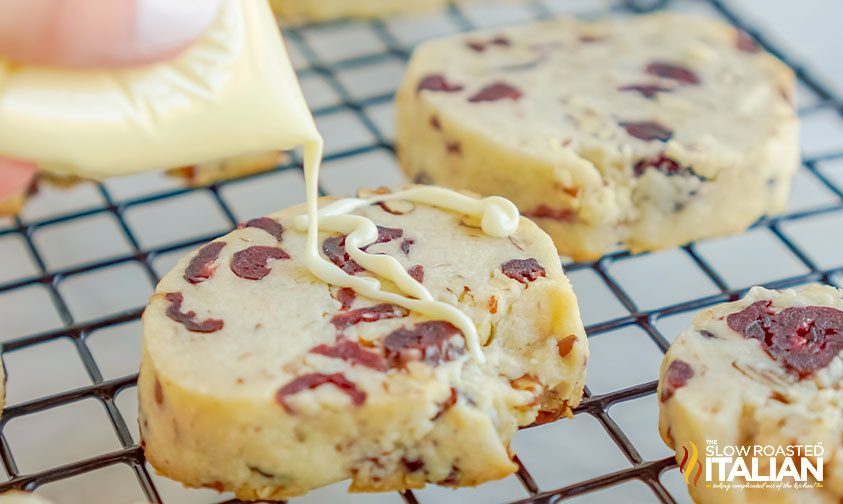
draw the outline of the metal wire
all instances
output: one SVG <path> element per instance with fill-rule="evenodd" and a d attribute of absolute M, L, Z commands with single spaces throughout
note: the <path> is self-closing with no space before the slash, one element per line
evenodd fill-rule
<path fill-rule="evenodd" d="M 0 296 L 29 286 L 40 285 L 46 289 L 64 325 L 63 329 L 17 337 L 1 343 L 4 354 L 60 338 L 71 338 L 93 384 L 7 407 L 0 418 L 0 459 L 10 479 L 0 484 L 0 492 L 12 489 L 31 490 L 42 485 L 116 464 L 125 464 L 133 470 L 143 491 L 150 502 L 161 503 L 161 499 L 146 468 L 142 449 L 135 443 L 124 419 L 115 404 L 115 397 L 123 390 L 136 384 L 137 375 L 105 380 L 85 340 L 96 330 L 138 320 L 142 307 L 81 324 L 74 319 L 58 287 L 65 279 L 111 266 L 130 263 L 139 264 L 154 284 L 159 280 L 151 262 L 159 255 L 203 243 L 215 237 L 211 235 L 144 248 L 125 220 L 127 210 L 158 201 L 172 199 L 193 192 L 209 192 L 233 229 L 238 222 L 219 190 L 228 183 L 224 181 L 206 188 L 176 189 L 116 202 L 104 185 L 97 185 L 104 205 L 24 223 L 17 217 L 11 226 L 0 230 L 0 236 L 15 235 L 23 239 L 37 267 L 37 274 L 0 285 Z M 12 419 L 92 397 L 102 404 L 122 446 L 118 450 L 34 473 L 21 473 L 2 429 Z M 653 381 L 599 395 L 586 391 L 586 396 L 574 415 L 590 415 L 600 423 L 627 459 L 631 467 L 548 491 L 540 491 L 531 474 L 520 462 L 517 476 L 529 496 L 518 503 L 548 503 L 636 479 L 647 485 L 661 502 L 674 503 L 673 499 L 660 480 L 662 473 L 677 466 L 672 457 L 651 461 L 645 460 L 608 412 L 612 405 L 653 394 L 658 383 Z M 410 54 L 379 19 L 364 22 L 385 46 L 387 50 L 331 64 L 323 61 L 309 45 L 302 28 L 287 29 L 284 34 L 300 48 L 309 65 L 299 71 L 299 76 L 317 75 L 323 78 L 340 98 L 340 103 L 315 110 L 316 118 L 341 111 L 351 111 L 375 140 L 368 145 L 330 154 L 325 161 L 346 158 L 381 149 L 395 153 L 393 146 L 366 114 L 366 108 L 391 101 L 394 94 L 388 93 L 359 100 L 352 96 L 338 78 L 338 72 L 396 58 L 406 60 Z M 746 289 L 730 289 L 724 278 L 690 244 L 681 248 L 718 290 L 716 294 L 650 310 L 641 310 L 610 272 L 610 266 L 632 257 L 626 252 L 613 253 L 593 262 L 578 262 L 565 265 L 566 271 L 590 270 L 598 275 L 630 314 L 591 325 L 586 330 L 592 336 L 630 326 L 642 328 L 662 351 L 666 351 L 669 342 L 656 328 L 655 321 L 672 314 L 700 309 L 715 303 L 737 299 Z M 33 239 L 34 230 L 48 225 L 76 220 L 98 214 L 108 214 L 115 218 L 131 249 L 129 254 L 62 269 L 49 269 Z M 803 164 L 838 200 L 834 204 L 760 220 L 755 226 L 768 229 L 807 269 L 807 273 L 767 282 L 766 287 L 781 288 L 813 281 L 831 283 L 832 276 L 843 273 L 843 268 L 823 269 L 779 229 L 782 224 L 843 209 L 843 192 L 816 167 L 819 162 L 843 157 L 843 151 L 834 154 L 804 159 Z M 716 9 L 727 20 L 747 33 L 794 69 L 801 83 L 819 98 L 819 103 L 799 113 L 828 108 L 843 116 L 843 99 L 828 89 L 753 26 L 748 24 L 720 0 L 698 0 Z M 622 12 L 641 13 L 664 7 L 670 0 L 628 0 L 612 9 Z M 447 14 L 461 30 L 476 28 L 458 6 L 450 6 Z M 552 13 L 538 0 L 529 3 L 537 19 L 552 18 Z M 276 171 L 301 170 L 298 160 L 277 167 Z M 401 494 L 405 502 L 412 504 L 418 501 L 410 490 Z"/>

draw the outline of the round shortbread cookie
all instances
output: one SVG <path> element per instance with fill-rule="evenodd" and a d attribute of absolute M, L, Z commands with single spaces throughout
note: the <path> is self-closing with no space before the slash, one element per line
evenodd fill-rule
<path fill-rule="evenodd" d="M 448 0 L 313 0 L 269 0 L 273 10 L 283 22 L 315 22 L 350 17 L 373 17 L 404 13 L 417 13 L 441 7 L 447 4 Z"/>
<path fill-rule="evenodd" d="M 417 203 L 392 201 L 355 210 L 379 225 L 379 239 L 365 250 L 392 256 L 437 299 L 459 308 L 476 325 L 485 358 L 483 364 L 468 354 L 460 331 L 446 321 L 428 319 L 398 306 L 374 302 L 349 290 L 329 286 L 312 275 L 303 262 L 306 234 L 295 229 L 292 218 L 304 210 L 299 206 L 251 222 L 183 258 L 161 281 L 144 314 L 144 351 L 139 381 L 140 427 L 147 459 L 162 473 L 186 484 L 234 491 L 239 498 L 281 499 L 350 477 L 352 491 L 379 491 L 422 487 L 427 481 L 451 486 L 474 485 L 511 474 L 516 468 L 509 451 L 509 442 L 517 427 L 566 415 L 580 402 L 588 350 L 577 303 L 549 236 L 523 217 L 516 232 L 507 238 L 485 236 L 474 218 Z M 345 254 L 342 234 L 321 234 L 318 244 L 324 256 L 350 274 L 371 276 Z M 382 279 L 386 290 L 396 290 L 390 282 Z"/>
<path fill-rule="evenodd" d="M 415 51 L 397 95 L 397 146 L 402 168 L 416 182 L 437 184 L 507 197 L 551 235 L 561 254 L 588 260 L 623 246 L 636 251 L 673 247 L 693 240 L 743 230 L 762 215 L 784 210 L 792 177 L 798 166 L 798 121 L 791 100 L 795 80 L 789 68 L 734 29 L 714 20 L 663 14 L 590 22 L 563 19 L 424 42 Z"/>
<path fill-rule="evenodd" d="M 658 392 L 660 403 L 660 433 L 665 442 L 676 451 L 677 462 L 688 469 L 689 490 L 695 501 L 702 504 L 717 503 L 837 503 L 843 500 L 843 349 L 843 292 L 830 286 L 812 285 L 775 292 L 755 286 L 742 300 L 713 307 L 697 315 L 691 328 L 682 333 L 671 346 L 663 361 Z M 813 466 L 822 465 L 823 479 L 820 487 L 813 488 L 814 474 L 807 471 L 809 489 L 738 488 L 720 489 L 719 465 L 714 465 L 709 477 L 706 467 L 711 457 L 728 456 L 731 446 L 756 447 L 791 447 L 795 456 L 790 458 L 800 472 L 802 452 Z M 770 475 L 770 460 L 760 451 L 758 476 Z M 775 475 L 786 467 L 786 452 L 777 455 Z M 799 446 L 813 446 L 822 445 L 822 453 L 810 453 Z M 730 463 L 723 468 L 727 479 L 734 465 Z M 737 476 L 735 484 L 746 483 L 745 478 Z M 742 460 L 751 468 L 751 455 Z"/>

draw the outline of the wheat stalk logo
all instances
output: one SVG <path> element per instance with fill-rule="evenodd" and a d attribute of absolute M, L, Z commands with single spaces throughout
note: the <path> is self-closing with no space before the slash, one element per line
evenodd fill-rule
<path fill-rule="evenodd" d="M 690 484 L 690 475 L 696 467 L 696 474 L 693 480 L 693 485 L 697 487 L 697 485 L 702 473 L 702 465 L 699 461 L 697 445 L 689 440 L 689 445 L 691 446 L 690 457 L 687 447 L 683 445 L 683 450 L 684 454 L 679 466 L 680 472 L 684 474 L 684 478 L 687 484 Z"/>

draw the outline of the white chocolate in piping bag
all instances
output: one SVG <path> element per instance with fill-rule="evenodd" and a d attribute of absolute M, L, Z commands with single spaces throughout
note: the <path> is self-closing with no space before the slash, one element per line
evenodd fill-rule
<path fill-rule="evenodd" d="M 265 0 L 221 0 L 217 18 L 196 42 L 170 61 L 134 68 L 110 70 L 71 70 L 16 64 L 0 59 L 0 155 L 36 162 L 40 169 L 53 173 L 97 179 L 148 170 L 174 167 L 262 151 L 287 150 L 319 137 L 285 50 L 275 18 Z"/>

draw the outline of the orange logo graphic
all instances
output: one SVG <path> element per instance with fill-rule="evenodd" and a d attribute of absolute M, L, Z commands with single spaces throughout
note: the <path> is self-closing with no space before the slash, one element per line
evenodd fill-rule
<path fill-rule="evenodd" d="M 697 447 L 694 442 L 689 442 L 691 449 L 689 458 L 689 451 L 686 446 L 683 445 L 683 450 L 684 454 L 679 466 L 680 472 L 684 474 L 684 478 L 687 484 L 690 484 L 690 476 L 696 467 L 696 475 L 694 476 L 693 483 L 696 487 L 702 474 L 702 465 L 699 461 Z"/>

